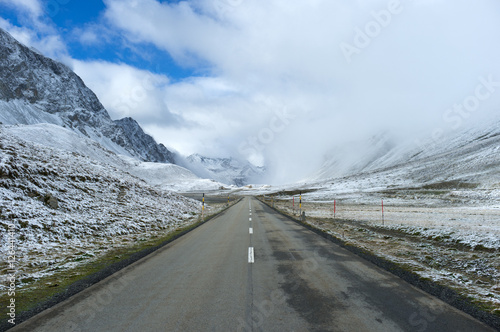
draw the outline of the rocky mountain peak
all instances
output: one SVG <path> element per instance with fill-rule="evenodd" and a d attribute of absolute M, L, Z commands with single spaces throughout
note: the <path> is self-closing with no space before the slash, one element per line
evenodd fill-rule
<path fill-rule="evenodd" d="M 157 144 L 152 137 L 146 134 L 135 120 L 129 118 L 113 121 L 97 97 L 85 84 L 80 77 L 67 66 L 61 63 L 46 57 L 16 41 L 10 34 L 0 29 L 0 110 L 0 121 L 6 124 L 23 124 L 52 123 L 69 128 L 85 136 L 96 140 L 116 152 L 125 153 L 144 161 L 161 162 L 173 162 L 173 155 L 165 146 Z M 114 143 L 117 147 L 113 148 Z"/>

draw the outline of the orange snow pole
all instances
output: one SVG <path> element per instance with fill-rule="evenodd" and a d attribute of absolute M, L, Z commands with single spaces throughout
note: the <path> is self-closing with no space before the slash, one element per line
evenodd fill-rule
<path fill-rule="evenodd" d="M 205 199 L 205 195 L 203 192 L 202 201 L 202 217 L 203 219 L 204 211 Z"/>
<path fill-rule="evenodd" d="M 299 202 L 299 214 L 301 217 L 302 213 L 302 194 L 300 191 Z"/>

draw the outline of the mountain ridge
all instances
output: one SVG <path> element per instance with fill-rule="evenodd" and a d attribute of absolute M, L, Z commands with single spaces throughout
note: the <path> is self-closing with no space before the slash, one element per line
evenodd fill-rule
<path fill-rule="evenodd" d="M 226 158 L 219 158 L 207 157 L 196 153 L 189 156 L 180 162 L 187 168 L 189 169 L 199 176 L 209 178 L 214 180 L 220 182 L 241 187 L 256 179 L 264 173 L 266 168 L 257 167 L 246 161 L 240 161 L 232 157 Z"/>
<path fill-rule="evenodd" d="M 7 32 L 0 28 L 0 106 L 2 110 L 0 121 L 6 124 L 24 124 L 51 123 L 65 127 L 99 142 L 116 153 L 123 153 L 144 161 L 167 163 L 174 163 L 174 154 L 164 146 L 157 144 L 151 136 L 145 133 L 136 121 L 128 118 L 113 121 L 93 91 L 88 88 L 80 77 L 67 66 L 57 61 L 50 59 L 20 43 Z"/>

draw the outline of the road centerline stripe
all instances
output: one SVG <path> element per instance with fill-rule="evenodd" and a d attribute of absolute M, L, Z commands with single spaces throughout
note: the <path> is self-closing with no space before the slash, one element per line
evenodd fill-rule
<path fill-rule="evenodd" d="M 249 228 L 249 234 L 253 234 L 253 228 Z"/>
<path fill-rule="evenodd" d="M 248 254 L 248 263 L 254 263 L 254 249 L 253 247 L 249 247 Z"/>

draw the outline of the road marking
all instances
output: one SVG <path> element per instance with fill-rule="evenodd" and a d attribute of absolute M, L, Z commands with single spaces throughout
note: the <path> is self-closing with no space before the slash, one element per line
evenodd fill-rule
<path fill-rule="evenodd" d="M 252 221 L 252 218 L 249 218 L 249 221 Z"/>
<path fill-rule="evenodd" d="M 252 215 L 251 211 L 249 215 L 251 216 Z"/>
<path fill-rule="evenodd" d="M 254 249 L 253 247 L 249 247 L 248 254 L 248 263 L 254 263 Z"/>
<path fill-rule="evenodd" d="M 249 228 L 249 234 L 253 234 L 253 228 Z"/>

